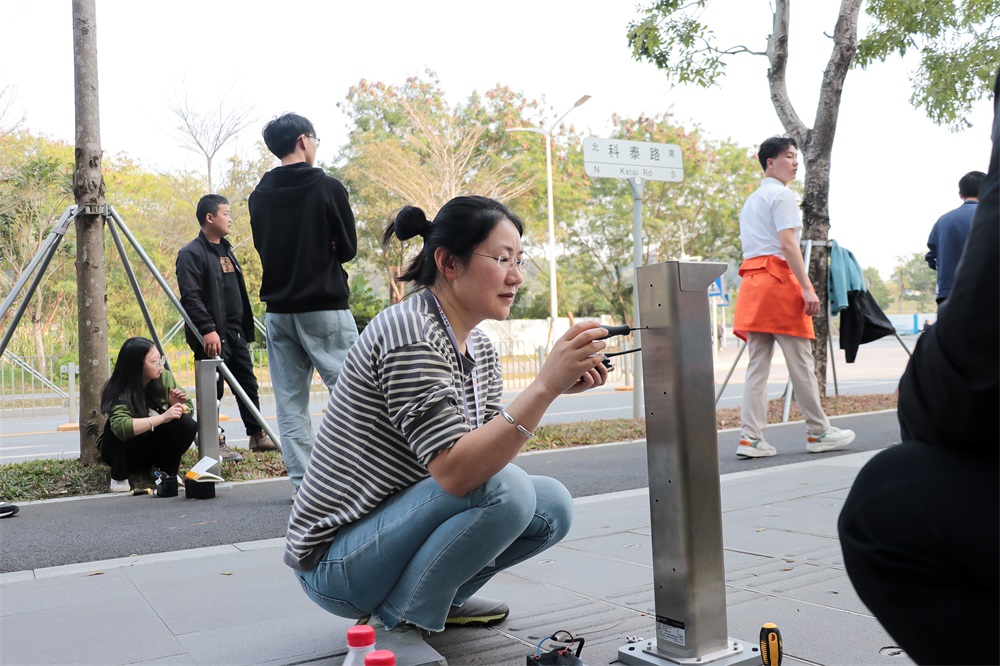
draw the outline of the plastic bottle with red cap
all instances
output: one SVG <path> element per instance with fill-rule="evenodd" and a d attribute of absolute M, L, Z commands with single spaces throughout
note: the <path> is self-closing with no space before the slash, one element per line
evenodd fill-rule
<path fill-rule="evenodd" d="M 364 666 L 396 666 L 396 661 L 394 653 L 388 650 L 377 650 L 370 653 L 365 656 Z"/>
<path fill-rule="evenodd" d="M 358 625 L 350 628 L 347 633 L 348 652 L 342 666 L 364 666 L 366 662 L 366 656 L 376 651 L 375 646 L 376 636 L 374 628 L 369 625 Z"/>

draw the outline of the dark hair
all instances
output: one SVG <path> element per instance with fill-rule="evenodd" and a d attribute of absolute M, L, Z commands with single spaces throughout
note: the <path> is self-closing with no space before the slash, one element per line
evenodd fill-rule
<path fill-rule="evenodd" d="M 412 206 L 405 206 L 391 215 L 382 237 L 382 246 L 386 248 L 394 234 L 399 240 L 407 240 L 417 235 L 423 236 L 424 241 L 423 248 L 397 280 L 403 282 L 413 281 L 420 287 L 432 286 L 436 281 L 438 273 L 434 255 L 437 248 L 444 248 L 463 263 L 467 263 L 475 248 L 489 237 L 498 224 L 509 219 L 515 226 L 519 235 L 523 235 L 523 221 L 499 201 L 480 196 L 460 196 L 450 200 L 440 209 L 432 222 L 428 220 L 423 210 Z"/>
<path fill-rule="evenodd" d="M 767 167 L 767 160 L 775 157 L 786 150 L 790 146 L 797 148 L 797 142 L 792 136 L 787 135 L 769 137 L 761 145 L 757 155 L 762 168 L 766 173 Z"/>
<path fill-rule="evenodd" d="M 143 387 L 143 368 L 146 356 L 154 345 L 151 340 L 140 337 L 133 337 L 125 341 L 120 350 L 110 378 L 103 388 L 100 409 L 102 413 L 110 415 L 112 408 L 120 396 L 124 396 L 124 402 L 130 414 L 136 417 L 143 417 L 147 415 L 150 407 L 158 406 L 166 401 L 166 394 L 160 378 L 153 380 Z"/>
<path fill-rule="evenodd" d="M 986 174 L 980 171 L 971 171 L 963 176 L 959 182 L 959 193 L 962 198 L 971 198 L 978 197 L 980 186 L 982 182 L 985 178 Z"/>
<path fill-rule="evenodd" d="M 266 123 L 262 131 L 262 136 L 267 147 L 272 154 L 281 159 L 293 152 L 298 138 L 302 135 L 315 136 L 315 130 L 313 124 L 305 117 L 292 113 L 286 113 L 273 119 Z"/>
<path fill-rule="evenodd" d="M 221 205 L 229 205 L 229 201 L 223 196 L 216 194 L 207 194 L 200 199 L 197 205 L 196 212 L 196 216 L 199 222 L 200 226 L 204 226 L 207 222 L 207 215 L 216 215 Z"/>

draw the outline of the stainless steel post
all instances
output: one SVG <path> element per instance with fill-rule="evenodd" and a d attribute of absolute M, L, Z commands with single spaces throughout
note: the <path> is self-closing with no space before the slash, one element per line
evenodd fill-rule
<path fill-rule="evenodd" d="M 219 462 L 207 471 L 216 474 L 220 474 L 221 468 L 221 461 L 219 449 L 219 433 L 217 383 L 219 367 L 223 364 L 220 358 L 195 361 L 195 384 L 196 410 L 199 458 L 210 457 Z"/>
<path fill-rule="evenodd" d="M 656 626 L 654 639 L 621 646 L 618 658 L 623 664 L 749 664 L 761 661 L 752 644 L 728 638 L 723 552 L 717 430 L 714 403 L 714 370 L 707 289 L 726 270 L 726 264 L 671 261 L 638 268 L 636 281 L 643 331 L 642 374 L 646 375 L 644 391 Z"/>

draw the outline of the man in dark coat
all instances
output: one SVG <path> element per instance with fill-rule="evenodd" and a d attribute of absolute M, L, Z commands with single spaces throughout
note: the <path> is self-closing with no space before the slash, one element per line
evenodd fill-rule
<path fill-rule="evenodd" d="M 259 411 L 258 385 L 248 347 L 255 337 L 252 312 L 242 271 L 230 244 L 224 237 L 230 233 L 231 225 L 230 207 L 228 201 L 220 195 L 210 194 L 202 197 L 197 206 L 197 216 L 201 229 L 199 236 L 183 247 L 178 254 L 176 265 L 181 304 L 199 330 L 185 329 L 186 338 L 198 361 L 220 356 L 241 387 Z M 248 436 L 250 451 L 271 451 L 277 448 L 249 409 L 240 401 L 239 409 Z M 224 461 L 238 462 L 244 458 L 227 446 L 224 435 L 220 435 L 220 455 Z M 224 382 L 220 375 L 217 390 L 217 398 L 222 398 Z"/>

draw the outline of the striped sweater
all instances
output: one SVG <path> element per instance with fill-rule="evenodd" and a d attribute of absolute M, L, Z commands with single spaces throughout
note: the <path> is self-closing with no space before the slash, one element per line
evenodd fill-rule
<path fill-rule="evenodd" d="M 476 396 L 478 392 L 480 423 L 486 423 L 497 415 L 501 407 L 502 379 L 498 357 L 487 336 L 474 328 L 467 344 L 475 360 L 457 355 L 431 293 L 424 291 L 376 315 L 349 352 L 325 412 L 307 470 L 296 497 L 289 522 L 284 562 L 293 568 L 307 571 L 316 565 L 334 539 L 338 529 L 367 515 L 389 496 L 429 476 L 426 466 L 438 452 L 452 445 L 477 422 Z M 476 391 L 472 385 L 473 369 L 476 377 Z M 466 407 L 473 423 L 466 419 Z"/>

